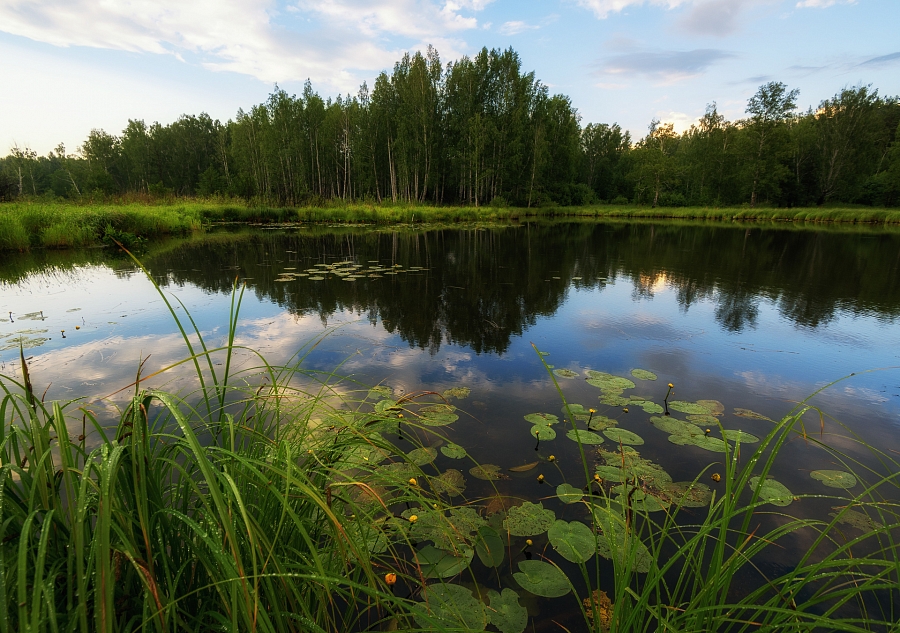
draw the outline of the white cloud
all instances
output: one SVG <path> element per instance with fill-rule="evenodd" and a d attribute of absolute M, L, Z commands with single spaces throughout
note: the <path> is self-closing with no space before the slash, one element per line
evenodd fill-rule
<path fill-rule="evenodd" d="M 510 36 L 511 35 L 515 35 L 522 32 L 530 30 L 535 30 L 539 28 L 538 26 L 531 25 L 523 21 L 510 21 L 506 22 L 499 28 L 499 32 L 504 35 Z"/>
<path fill-rule="evenodd" d="M 590 10 L 600 19 L 605 19 L 611 13 L 616 13 L 622 11 L 630 6 L 638 6 L 646 4 L 664 6 L 671 9 L 691 1 L 692 0 L 575 0 L 578 5 Z"/>
<path fill-rule="evenodd" d="M 857 0 L 801 0 L 795 5 L 799 8 L 826 8 L 838 4 L 855 4 Z"/>

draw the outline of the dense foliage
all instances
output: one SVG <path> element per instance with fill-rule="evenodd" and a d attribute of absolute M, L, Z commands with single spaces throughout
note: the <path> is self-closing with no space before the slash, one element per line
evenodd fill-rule
<path fill-rule="evenodd" d="M 791 206 L 834 203 L 900 206 L 900 99 L 883 97 L 869 86 L 848 87 L 804 114 L 797 111 L 798 92 L 776 81 L 763 85 L 748 102 L 745 120 L 727 122 L 712 103 L 698 123 L 679 135 L 672 124 L 653 120 L 645 137 L 635 142 L 616 124 L 581 124 L 580 114 L 566 95 L 554 95 L 530 72 L 524 72 L 516 51 L 486 50 L 443 66 L 434 48 L 424 54 L 404 55 L 390 74 L 380 73 L 371 89 L 364 83 L 357 95 L 323 99 L 308 82 L 300 96 L 276 88 L 266 101 L 224 123 L 205 115 L 185 115 L 168 125 L 131 120 L 119 136 L 94 129 L 75 155 L 61 145 L 46 157 L 16 146 L 0 163 L 0 200 L 32 195 L 94 199 L 130 193 L 154 197 L 224 195 L 278 205 L 316 205 L 332 199 L 502 206 L 579 205 L 607 202 L 663 206 L 760 204 Z"/>

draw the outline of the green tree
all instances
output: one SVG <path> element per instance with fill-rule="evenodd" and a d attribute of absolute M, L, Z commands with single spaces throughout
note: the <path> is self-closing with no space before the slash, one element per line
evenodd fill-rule
<path fill-rule="evenodd" d="M 786 122 L 796 107 L 796 100 L 799 94 L 797 89 L 788 91 L 786 85 L 780 82 L 770 82 L 761 86 L 755 95 L 749 99 L 746 111 L 750 117 L 745 126 L 750 142 L 750 151 L 749 162 L 752 181 L 750 192 L 750 207 L 756 207 L 760 190 L 775 191 L 785 169 L 779 160 L 779 153 L 782 149 L 786 130 Z"/>

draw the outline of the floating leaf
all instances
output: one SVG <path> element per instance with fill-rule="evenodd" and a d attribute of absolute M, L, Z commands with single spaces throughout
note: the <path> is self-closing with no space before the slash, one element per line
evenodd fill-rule
<path fill-rule="evenodd" d="M 717 426 L 719 423 L 719 419 L 711 414 L 690 414 L 685 417 L 692 423 L 696 425 L 707 426 Z"/>
<path fill-rule="evenodd" d="M 493 481 L 510 478 L 502 472 L 499 466 L 491 464 L 484 464 L 470 468 L 469 473 L 474 477 L 482 480 Z"/>
<path fill-rule="evenodd" d="M 598 414 L 594 414 L 589 423 L 588 428 L 593 431 L 602 431 L 619 423 L 615 420 Z"/>
<path fill-rule="evenodd" d="M 687 436 L 696 436 L 703 435 L 703 431 L 694 425 L 689 423 L 672 417 L 656 416 L 650 418 L 650 422 L 653 426 L 662 431 L 672 435 Z"/>
<path fill-rule="evenodd" d="M 672 503 L 683 507 L 694 508 L 705 507 L 709 505 L 712 497 L 712 491 L 708 485 L 698 482 L 676 482 L 663 485 L 661 489 L 668 497 Z"/>
<path fill-rule="evenodd" d="M 644 439 L 634 433 L 625 429 L 617 428 L 610 428 L 604 431 L 605 436 L 614 442 L 629 445 L 644 445 Z"/>
<path fill-rule="evenodd" d="M 532 469 L 537 466 L 541 462 L 535 461 L 526 464 L 514 467 L 507 469 L 512 472 L 516 472 L 518 473 L 522 472 L 526 472 Z"/>
<path fill-rule="evenodd" d="M 451 459 L 461 459 L 466 457 L 467 453 L 463 447 L 453 443 L 448 443 L 440 448 L 442 454 Z"/>
<path fill-rule="evenodd" d="M 838 506 L 831 508 L 837 512 L 829 514 L 833 517 L 839 517 L 838 522 L 861 530 L 865 533 L 869 533 L 881 529 L 883 525 L 869 517 L 865 513 L 854 510 L 847 510 L 843 507 Z"/>
<path fill-rule="evenodd" d="M 504 522 L 504 526 L 512 536 L 533 536 L 541 534 L 549 529 L 555 519 L 555 514 L 552 510 L 544 509 L 541 503 L 533 503 L 525 501 L 522 505 L 510 508 L 507 517 Z"/>
<path fill-rule="evenodd" d="M 460 471 L 453 469 L 448 469 L 438 477 L 430 478 L 430 483 L 435 493 L 439 494 L 443 493 L 451 497 L 461 495 L 465 489 L 465 479 Z"/>
<path fill-rule="evenodd" d="M 416 561 L 420 567 L 425 578 L 446 578 L 457 575 L 468 567 L 474 556 L 474 551 L 470 548 L 453 553 L 436 548 L 427 544 L 425 547 L 415 552 Z"/>
<path fill-rule="evenodd" d="M 580 375 L 576 372 L 568 369 L 556 369 L 552 372 L 556 375 L 563 378 L 572 379 L 577 377 Z"/>
<path fill-rule="evenodd" d="M 696 403 L 676 400 L 668 402 L 668 407 L 672 410 L 688 414 L 709 414 L 709 410 L 702 405 Z"/>
<path fill-rule="evenodd" d="M 568 430 L 566 434 L 568 438 L 574 441 L 580 441 L 581 444 L 594 445 L 602 444 L 605 441 L 603 437 L 593 432 L 579 429 Z"/>
<path fill-rule="evenodd" d="M 725 452 L 727 447 L 726 442 L 720 437 L 714 437 L 710 435 L 701 434 L 695 435 L 671 435 L 668 439 L 671 443 L 682 446 L 687 445 L 695 446 L 713 452 Z"/>
<path fill-rule="evenodd" d="M 524 589 L 538 596 L 551 598 L 560 597 L 569 593 L 571 587 L 567 577 L 559 568 L 549 563 L 538 560 L 525 560 L 518 563 L 520 571 L 513 574 L 514 579 Z"/>
<path fill-rule="evenodd" d="M 469 396 L 471 391 L 469 387 L 456 387 L 445 390 L 442 394 L 442 396 L 447 399 L 453 398 L 460 399 L 464 399 Z"/>
<path fill-rule="evenodd" d="M 438 626 L 442 629 L 463 629 L 467 631 L 481 631 L 485 629 L 488 619 L 485 605 L 473 595 L 470 590 L 459 585 L 439 583 L 426 586 L 425 601 L 422 605 L 438 622 Z M 423 630 L 435 630 L 435 623 L 416 614 L 416 621 Z"/>
<path fill-rule="evenodd" d="M 740 408 L 734 408 L 734 415 L 753 419 L 758 419 L 772 422 L 773 420 L 770 418 L 761 414 L 748 409 Z"/>
<path fill-rule="evenodd" d="M 612 375 L 601 372 L 588 371 L 589 377 L 586 382 L 602 390 L 608 390 L 631 389 L 635 387 L 635 383 L 627 378 Z"/>
<path fill-rule="evenodd" d="M 793 500 L 793 493 L 782 484 L 773 479 L 769 478 L 761 482 L 759 489 L 759 499 L 765 502 L 781 507 L 788 506 Z M 760 484 L 760 477 L 754 477 L 749 480 L 751 488 L 756 489 L 758 484 Z"/>
<path fill-rule="evenodd" d="M 632 376 L 640 380 L 653 381 L 657 380 L 657 375 L 654 373 L 647 370 L 641 369 L 634 369 L 631 373 Z"/>
<path fill-rule="evenodd" d="M 374 407 L 376 413 L 381 414 L 388 414 L 394 411 L 401 411 L 403 407 L 399 407 L 396 400 L 390 399 L 383 399 L 376 403 Z"/>
<path fill-rule="evenodd" d="M 605 392 L 599 399 L 602 404 L 610 406 L 619 407 L 629 404 L 630 400 L 619 395 Z"/>
<path fill-rule="evenodd" d="M 583 498 L 583 491 L 567 483 L 564 483 L 557 486 L 556 491 L 557 497 L 565 503 L 568 504 L 576 503 Z"/>
<path fill-rule="evenodd" d="M 626 477 L 625 471 L 618 467 L 607 465 L 601 465 L 596 467 L 596 473 L 603 480 L 611 482 L 623 482 Z"/>
<path fill-rule="evenodd" d="M 519 595 L 511 589 L 505 587 L 500 594 L 493 590 L 488 590 L 488 597 L 490 601 L 490 607 L 487 612 L 490 623 L 497 627 L 501 633 L 523 633 L 527 625 L 528 617 L 527 609 L 519 604 Z"/>
<path fill-rule="evenodd" d="M 557 552 L 567 560 L 574 563 L 584 563 L 592 558 L 596 550 L 596 540 L 595 536 L 589 527 L 580 521 L 569 522 L 558 520 L 553 523 L 548 532 L 548 536 L 551 544 Z"/>
<path fill-rule="evenodd" d="M 759 438 L 757 436 L 738 430 L 725 430 L 724 433 L 726 439 L 743 444 L 750 444 L 759 442 Z"/>
<path fill-rule="evenodd" d="M 543 441 L 548 441 L 556 438 L 556 431 L 549 426 L 537 425 L 532 427 L 531 432 L 532 436 Z"/>
<path fill-rule="evenodd" d="M 435 427 L 446 426 L 458 420 L 458 416 L 456 414 L 448 413 L 446 414 L 429 414 L 421 416 L 418 420 L 418 422 L 425 426 Z"/>
<path fill-rule="evenodd" d="M 317 281 L 324 280 L 324 277 L 319 275 L 311 275 L 308 279 L 313 281 Z"/>
<path fill-rule="evenodd" d="M 656 403 L 648 401 L 644 401 L 639 405 L 646 413 L 651 414 L 657 414 L 665 412 L 662 406 Z"/>
<path fill-rule="evenodd" d="M 557 424 L 559 420 L 558 416 L 547 413 L 532 413 L 524 416 L 524 419 L 534 425 L 541 425 L 548 426 Z"/>
<path fill-rule="evenodd" d="M 650 571 L 653 562 L 653 558 L 649 550 L 643 542 L 627 529 L 624 515 L 619 504 L 609 502 L 590 506 L 596 524 L 602 532 L 597 535 L 597 553 L 608 559 L 615 557 L 617 563 L 622 566 L 629 566 L 633 572 L 646 573 Z"/>
<path fill-rule="evenodd" d="M 447 414 L 455 412 L 458 408 L 453 405 L 442 403 L 437 403 L 421 407 L 418 411 L 420 415 L 435 414 Z"/>
<path fill-rule="evenodd" d="M 410 461 L 418 466 L 421 466 L 433 462 L 437 455 L 437 450 L 431 447 L 422 447 L 410 451 L 407 455 Z"/>
<path fill-rule="evenodd" d="M 724 413 L 725 409 L 724 405 L 720 401 L 714 400 L 698 400 L 697 404 L 702 406 L 707 409 L 710 414 L 714 416 L 720 415 Z"/>
<path fill-rule="evenodd" d="M 392 388 L 386 385 L 379 385 L 369 389 L 368 393 L 368 397 L 373 398 L 387 398 L 392 395 L 393 391 Z"/>
<path fill-rule="evenodd" d="M 612 488 L 611 493 L 618 495 L 623 495 L 628 497 L 631 507 L 637 510 L 641 510 L 645 512 L 651 512 L 660 511 L 666 509 L 670 503 L 668 497 L 664 495 L 653 495 L 631 484 L 622 484 Z"/>
<path fill-rule="evenodd" d="M 483 526 L 479 528 L 475 543 L 475 550 L 479 558 L 484 565 L 490 567 L 499 567 L 502 563 L 504 559 L 506 550 L 503 539 L 495 529 L 489 526 Z"/>
<path fill-rule="evenodd" d="M 850 473 L 839 470 L 817 470 L 810 473 L 811 478 L 821 481 L 827 487 L 848 489 L 854 487 L 857 483 L 856 477 Z"/>

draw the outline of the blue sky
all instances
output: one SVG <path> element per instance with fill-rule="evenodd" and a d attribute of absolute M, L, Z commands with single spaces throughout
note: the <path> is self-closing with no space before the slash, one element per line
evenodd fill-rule
<path fill-rule="evenodd" d="M 524 65 L 555 92 L 568 94 L 586 122 L 617 122 L 640 138 L 654 116 L 686 130 L 713 100 L 730 121 L 742 118 L 747 100 L 764 81 L 780 81 L 800 90 L 800 107 L 814 107 L 846 86 L 871 83 L 884 96 L 900 94 L 900 0 L 112 0 L 0 0 L 0 156 L 16 143 L 45 154 L 61 142 L 73 153 L 93 127 L 119 134 L 130 118 L 169 123 L 181 114 L 205 112 L 223 121 L 264 100 L 276 83 L 290 92 L 299 92 L 308 77 L 321 95 L 355 94 L 363 80 L 371 85 L 380 70 L 389 70 L 403 52 L 435 45 L 444 62 L 475 53 L 483 46 L 516 49 Z"/>

